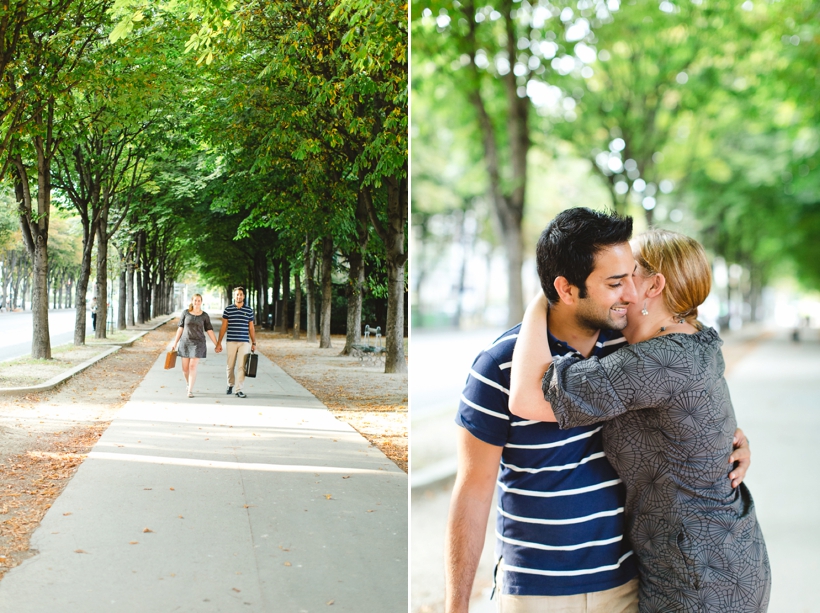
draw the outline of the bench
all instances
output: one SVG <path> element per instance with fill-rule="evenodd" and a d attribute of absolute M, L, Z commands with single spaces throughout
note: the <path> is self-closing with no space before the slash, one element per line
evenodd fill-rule
<path fill-rule="evenodd" d="M 374 328 L 366 324 L 364 332 L 364 344 L 353 344 L 351 354 L 359 359 L 362 364 L 366 362 L 375 366 L 380 363 L 384 363 L 386 348 L 382 346 L 381 339 L 382 339 L 381 330 L 378 326 Z"/>

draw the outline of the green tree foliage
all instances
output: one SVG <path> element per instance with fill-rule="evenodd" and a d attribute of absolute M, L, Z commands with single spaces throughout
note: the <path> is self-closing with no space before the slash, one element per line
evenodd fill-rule
<path fill-rule="evenodd" d="M 746 269 L 752 308 L 763 286 L 777 274 L 793 272 L 810 288 L 820 282 L 817 247 L 820 137 L 818 133 L 818 7 L 814 1 L 796 0 L 781 3 L 650 1 L 497 2 L 479 6 L 466 2 L 413 2 L 414 107 L 423 111 L 414 117 L 414 199 L 419 229 L 438 211 L 474 207 L 483 200 L 493 203 L 502 240 L 506 233 L 501 216 L 510 201 L 526 206 L 528 183 L 534 183 L 521 156 L 536 159 L 576 156 L 589 160 L 592 176 L 609 190 L 609 202 L 584 202 L 645 217 L 639 225 L 659 224 L 697 234 L 714 254 Z M 512 279 L 521 266 L 507 248 Z M 464 186 L 464 178 L 474 177 L 479 159 L 483 176 Z M 512 320 L 518 307 L 513 289 L 509 290 Z"/>

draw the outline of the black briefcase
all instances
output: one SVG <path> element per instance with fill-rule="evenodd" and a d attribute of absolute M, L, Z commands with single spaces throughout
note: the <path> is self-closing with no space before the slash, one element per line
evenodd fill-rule
<path fill-rule="evenodd" d="M 258 359 L 258 355 L 254 353 L 250 353 L 245 355 L 244 360 L 244 364 L 243 368 L 246 377 L 256 378 L 257 373 Z"/>

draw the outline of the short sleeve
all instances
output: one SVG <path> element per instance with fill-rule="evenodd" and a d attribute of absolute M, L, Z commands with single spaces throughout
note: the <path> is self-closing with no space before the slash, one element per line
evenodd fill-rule
<path fill-rule="evenodd" d="M 180 317 L 180 321 L 178 327 L 182 328 L 185 324 L 186 316 L 189 310 L 185 309 L 184 309 Z"/>
<path fill-rule="evenodd" d="M 511 421 L 509 410 L 509 376 L 500 367 L 494 358 L 486 352 L 482 352 L 474 361 L 461 396 L 457 415 L 455 420 L 457 424 L 465 428 L 475 437 L 487 443 L 498 446 L 504 446 L 508 440 Z"/>
<path fill-rule="evenodd" d="M 545 375 L 542 384 L 546 400 L 550 402 L 559 425 L 563 429 L 592 424 L 612 419 L 630 410 L 664 407 L 682 388 L 693 373 L 693 360 L 691 354 L 680 343 L 669 337 L 661 337 L 619 349 L 601 360 L 595 357 L 584 360 L 577 354 L 556 358 Z"/>
<path fill-rule="evenodd" d="M 204 330 L 207 331 L 212 331 L 213 329 L 208 313 L 203 313 L 204 319 Z"/>

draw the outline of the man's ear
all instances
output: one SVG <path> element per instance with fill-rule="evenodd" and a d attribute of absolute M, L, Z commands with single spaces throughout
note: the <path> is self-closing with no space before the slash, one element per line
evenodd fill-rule
<path fill-rule="evenodd" d="M 661 294 L 665 286 L 665 278 L 662 274 L 658 273 L 652 276 L 653 282 L 647 291 L 647 298 L 653 298 Z"/>
<path fill-rule="evenodd" d="M 579 292 L 577 287 L 569 283 L 569 282 L 564 276 L 557 276 L 553 284 L 559 296 L 560 301 L 566 304 L 572 305 L 577 301 Z"/>

